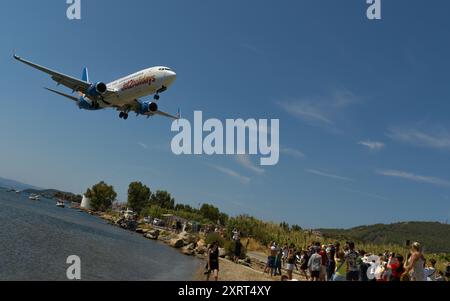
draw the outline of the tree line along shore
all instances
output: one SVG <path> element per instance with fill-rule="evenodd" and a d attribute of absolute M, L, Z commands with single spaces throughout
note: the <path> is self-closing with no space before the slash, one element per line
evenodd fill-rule
<path fill-rule="evenodd" d="M 221 248 L 221 257 L 229 259 L 233 258 L 234 242 L 231 235 L 237 228 L 242 238 L 242 245 L 240 258 L 235 262 L 259 272 L 252 275 L 261 281 L 259 274 L 264 268 L 265 262 L 247 256 L 247 251 L 256 252 L 263 254 L 268 253 L 268 245 L 272 242 L 293 245 L 299 250 L 304 250 L 310 245 L 316 242 L 328 243 L 343 242 L 350 239 L 355 241 L 361 249 L 374 254 L 379 254 L 389 250 L 400 254 L 407 253 L 407 247 L 399 243 L 379 242 L 368 234 L 361 232 L 370 239 L 346 236 L 349 230 L 334 229 L 330 230 L 322 229 L 318 231 L 303 228 L 298 225 L 290 225 L 286 222 L 278 223 L 263 221 L 248 215 L 241 215 L 232 217 L 222 212 L 215 206 L 205 203 L 198 208 L 176 202 L 169 192 L 162 190 L 151 191 L 149 187 L 140 182 L 133 182 L 128 185 L 127 203 L 119 205 L 116 201 L 117 195 L 113 187 L 102 181 L 87 189 L 84 195 L 90 200 L 90 211 L 111 223 L 140 233 L 147 238 L 161 241 L 180 250 L 184 255 L 193 255 L 205 258 L 208 245 L 214 241 L 218 240 Z M 427 254 L 427 258 L 434 258 L 437 262 L 437 267 L 444 270 L 450 260 L 450 254 L 436 252 L 432 254 Z M 80 203 L 82 196 L 59 192 L 56 197 Z M 133 223 L 124 221 L 123 212 L 125 208 L 133 211 Z M 416 233 L 405 233 L 404 228 L 402 233 L 394 233 L 405 239 L 418 240 Z M 149 222 L 148 218 L 165 221 L 164 226 L 160 226 Z M 449 236 L 444 234 L 440 239 L 445 240 Z M 177 223 L 182 224 L 182 229 L 177 227 Z"/>

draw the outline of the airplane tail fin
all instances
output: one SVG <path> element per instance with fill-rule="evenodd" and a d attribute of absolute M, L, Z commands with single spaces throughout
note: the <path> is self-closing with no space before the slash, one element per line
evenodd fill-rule
<path fill-rule="evenodd" d="M 86 82 L 89 82 L 89 75 L 88 68 L 86 67 L 84 67 L 82 76 L 82 80 Z"/>

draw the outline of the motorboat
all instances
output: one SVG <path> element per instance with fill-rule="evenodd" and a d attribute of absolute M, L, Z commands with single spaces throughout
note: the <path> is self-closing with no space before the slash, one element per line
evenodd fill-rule
<path fill-rule="evenodd" d="M 40 196 L 36 194 L 32 194 L 29 196 L 29 200 L 35 201 L 39 201 L 40 200 Z"/>

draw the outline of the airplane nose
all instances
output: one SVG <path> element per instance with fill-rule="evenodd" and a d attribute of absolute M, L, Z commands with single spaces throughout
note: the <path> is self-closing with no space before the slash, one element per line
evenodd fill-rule
<path fill-rule="evenodd" d="M 173 83 L 175 81 L 176 77 L 176 73 L 173 71 L 166 71 L 166 77 L 167 81 L 170 81 L 168 82 Z"/>

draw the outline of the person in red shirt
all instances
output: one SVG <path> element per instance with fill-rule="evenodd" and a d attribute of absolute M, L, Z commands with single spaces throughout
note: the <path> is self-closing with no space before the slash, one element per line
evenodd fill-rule
<path fill-rule="evenodd" d="M 392 258 L 391 257 L 390 263 L 388 266 L 388 268 L 390 268 L 392 272 L 391 274 L 390 281 L 400 281 L 401 277 L 405 270 L 404 267 L 404 262 L 403 264 L 404 259 L 403 256 L 399 254 Z"/>

